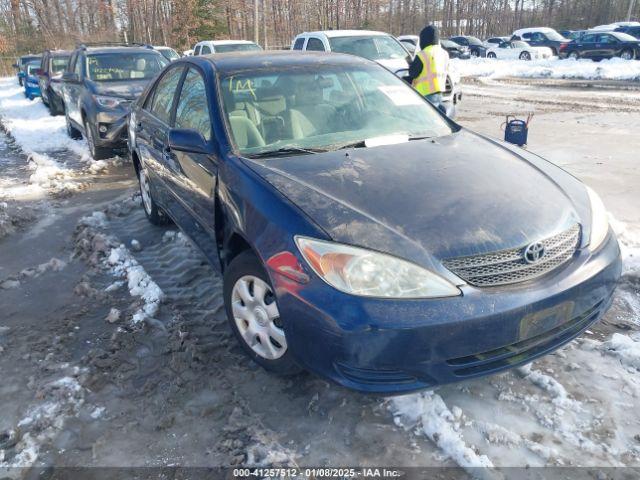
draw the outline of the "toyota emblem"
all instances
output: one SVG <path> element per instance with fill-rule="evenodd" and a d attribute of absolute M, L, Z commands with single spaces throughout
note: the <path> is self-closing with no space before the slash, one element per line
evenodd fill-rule
<path fill-rule="evenodd" d="M 545 253 L 545 247 L 543 243 L 539 242 L 534 242 L 526 247 L 524 251 L 524 258 L 527 263 L 531 264 L 536 263 L 544 257 Z"/>

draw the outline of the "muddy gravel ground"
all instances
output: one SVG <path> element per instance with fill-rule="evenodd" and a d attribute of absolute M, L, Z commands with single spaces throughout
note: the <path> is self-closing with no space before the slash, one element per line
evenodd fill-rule
<path fill-rule="evenodd" d="M 444 478 L 470 475 L 494 479 L 525 473 L 507 467 L 584 466 L 594 479 L 611 474 L 604 467 L 640 467 L 640 360 L 634 335 L 640 330 L 640 170 L 637 162 L 640 149 L 640 90 L 586 87 L 468 80 L 457 120 L 466 127 L 500 138 L 504 114 L 535 112 L 527 148 L 562 166 L 601 193 L 625 248 L 625 273 L 613 306 L 602 321 L 573 343 L 525 368 L 428 392 L 390 399 L 353 393 L 309 374 L 284 379 L 269 375 L 244 357 L 230 331 L 223 308 L 220 276 L 208 266 L 201 254 L 173 227 L 154 227 L 145 220 L 132 167 L 122 158 L 91 169 L 75 149 L 43 147 L 39 152 L 64 169 L 63 182 L 33 185 L 37 170 L 29 146 L 15 134 L 0 133 L 0 478 L 54 477 L 51 467 L 210 467 L 236 465 L 273 466 L 388 466 L 451 467 L 431 474 Z M 612 340 L 628 338 L 630 345 L 625 351 Z M 0 106 L 3 125 L 10 120 Z"/>

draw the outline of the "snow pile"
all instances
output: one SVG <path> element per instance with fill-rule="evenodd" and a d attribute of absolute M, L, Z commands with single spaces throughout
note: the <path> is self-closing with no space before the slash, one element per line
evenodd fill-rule
<path fill-rule="evenodd" d="M 107 261 L 112 268 L 114 273 L 126 277 L 128 281 L 128 287 L 131 295 L 141 297 L 145 303 L 133 316 L 132 320 L 135 324 L 148 318 L 153 318 L 158 311 L 161 303 L 164 299 L 164 294 L 157 284 L 154 282 L 144 269 L 133 257 L 125 245 L 120 245 L 119 247 L 112 249 Z"/>
<path fill-rule="evenodd" d="M 619 58 L 614 58 L 597 62 L 586 59 L 577 60 L 569 59 L 559 59 L 555 57 L 550 59 L 525 61 L 519 60 L 503 60 L 483 58 L 478 58 L 466 60 L 453 59 L 452 63 L 461 77 L 478 77 L 501 78 L 509 77 L 532 78 L 570 79 L 607 80 L 617 80 L 640 81 L 640 62 L 623 60 Z"/>
<path fill-rule="evenodd" d="M 636 335 L 634 338 L 618 333 L 614 333 L 610 339 L 602 344 L 601 349 L 602 351 L 619 359 L 624 365 L 640 371 L 640 336 Z"/>
<path fill-rule="evenodd" d="M 460 422 L 461 412 L 458 408 L 455 416 L 448 408 L 441 397 L 433 392 L 430 391 L 396 397 L 389 401 L 389 408 L 393 415 L 396 424 L 407 429 L 415 429 L 416 433 L 425 435 L 430 439 L 449 457 L 462 467 L 466 469 L 473 469 L 472 475 L 476 476 L 478 472 L 474 469 L 480 468 L 494 468 L 491 460 L 485 455 L 479 455 L 471 448 L 467 446 L 460 432 Z"/>
<path fill-rule="evenodd" d="M 38 395 L 42 397 L 43 402 L 30 409 L 25 417 L 19 421 L 15 430 L 10 430 L 8 434 L 15 446 L 8 450 L 0 450 L 0 469 L 31 467 L 37 459 L 41 445 L 56 437 L 63 427 L 66 418 L 76 415 L 84 402 L 84 390 L 78 381 L 76 377 L 84 372 L 75 366 L 72 375 L 60 378 L 49 383 L 39 391 Z"/>

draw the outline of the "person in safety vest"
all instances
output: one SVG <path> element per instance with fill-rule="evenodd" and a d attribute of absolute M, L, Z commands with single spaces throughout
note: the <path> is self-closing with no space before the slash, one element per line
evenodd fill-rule
<path fill-rule="evenodd" d="M 420 33 L 420 51 L 416 56 L 410 66 L 409 73 L 409 79 L 413 87 L 431 103 L 442 110 L 444 110 L 442 103 L 442 93 L 445 89 L 446 77 L 448 68 L 449 58 L 448 52 L 441 47 L 439 33 L 437 27 L 430 25 L 424 28 Z"/>

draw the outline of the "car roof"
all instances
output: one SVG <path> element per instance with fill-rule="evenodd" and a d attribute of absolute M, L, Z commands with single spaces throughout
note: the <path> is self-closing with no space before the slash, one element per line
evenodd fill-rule
<path fill-rule="evenodd" d="M 144 52 L 148 53 L 150 52 L 154 52 L 154 49 L 143 46 L 89 46 L 85 47 L 79 47 L 80 50 L 84 50 L 88 53 L 94 54 L 111 53 L 124 53 L 129 52 L 140 53 Z"/>
<path fill-rule="evenodd" d="M 247 44 L 256 44 L 255 42 L 247 40 L 204 40 L 199 42 L 195 45 L 204 44 L 211 44 L 215 46 L 218 45 L 224 45 Z"/>
<path fill-rule="evenodd" d="M 219 73 L 224 73 L 242 70 L 297 67 L 302 66 L 325 65 L 376 65 L 375 62 L 351 55 L 327 52 L 308 52 L 284 50 L 282 51 L 271 51 L 223 53 L 183 58 L 182 62 L 201 64 L 201 62 L 209 62 Z"/>
<path fill-rule="evenodd" d="M 48 50 L 50 51 L 45 52 L 54 57 L 57 56 L 70 56 L 72 53 L 72 51 L 66 50 Z"/>
<path fill-rule="evenodd" d="M 529 27 L 520 29 L 514 31 L 514 34 L 532 32 L 540 32 L 544 33 L 548 32 L 552 32 L 556 31 L 552 28 L 548 27 Z"/>
<path fill-rule="evenodd" d="M 314 35 L 319 36 L 323 35 L 329 38 L 354 36 L 391 36 L 390 34 L 383 32 L 379 31 L 363 30 L 327 30 L 323 31 L 317 31 L 303 32 L 297 36 L 305 36 Z"/>

